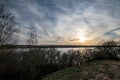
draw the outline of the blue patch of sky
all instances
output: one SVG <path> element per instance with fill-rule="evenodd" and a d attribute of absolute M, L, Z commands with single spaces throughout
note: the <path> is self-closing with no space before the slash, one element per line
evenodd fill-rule
<path fill-rule="evenodd" d="M 21 25 L 19 25 L 22 30 L 23 28 L 25 33 L 26 31 L 30 25 L 34 26 L 41 27 L 41 30 L 36 31 L 41 34 L 41 38 L 45 36 L 49 38 L 53 38 L 55 40 L 51 41 L 48 40 L 48 42 L 53 42 L 59 38 L 60 38 L 59 40 L 63 40 L 64 42 L 64 38 L 72 34 L 70 33 L 75 33 L 76 30 L 81 29 L 84 27 L 89 30 L 92 30 L 88 32 L 92 32 L 91 35 L 93 35 L 93 33 L 95 37 L 94 39 L 98 38 L 99 39 L 97 34 L 95 35 L 95 32 L 101 34 L 100 39 L 102 35 L 103 36 L 108 36 L 112 37 L 119 38 L 120 36 L 119 34 L 115 33 L 114 26 L 116 29 L 116 31 L 119 30 L 119 26 L 120 18 L 119 13 L 120 15 L 120 0 L 0 0 L 0 3 L 2 3 L 6 4 L 12 13 L 15 14 L 16 18 L 15 16 L 16 21 Z M 69 34 L 65 36 L 58 36 L 60 35 L 55 32 L 60 30 L 58 29 L 62 30 L 60 34 Z M 117 27 L 112 24 L 118 24 L 118 26 Z M 103 27 L 105 27 L 106 31 L 104 31 Z M 59 29 L 61 28 L 63 28 L 64 29 Z M 75 26 L 78 25 L 80 26 Z M 59 37 L 62 37 L 62 39 L 61 38 Z M 113 25 L 110 25 L 111 24 Z"/>

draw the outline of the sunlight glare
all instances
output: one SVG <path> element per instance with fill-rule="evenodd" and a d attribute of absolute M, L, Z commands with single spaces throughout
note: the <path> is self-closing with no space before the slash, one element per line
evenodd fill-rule
<path fill-rule="evenodd" d="M 87 40 L 86 37 L 82 36 L 81 35 L 79 39 L 81 43 L 82 42 L 85 42 Z"/>

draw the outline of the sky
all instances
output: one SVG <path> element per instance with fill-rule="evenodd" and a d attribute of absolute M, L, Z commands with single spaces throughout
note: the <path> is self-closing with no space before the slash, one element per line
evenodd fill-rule
<path fill-rule="evenodd" d="M 20 33 L 16 34 L 20 37 L 19 38 L 18 44 L 25 44 L 26 42 L 27 36 L 30 26 L 34 26 L 36 30 L 38 43 L 36 43 L 40 45 L 47 44 L 95 44 L 101 41 L 102 40 L 110 40 L 108 39 L 120 40 L 120 0 L 0 0 L 0 3 L 6 5 L 11 13 L 15 16 L 15 21 L 17 22 L 17 26 L 19 26 L 20 32 Z"/>

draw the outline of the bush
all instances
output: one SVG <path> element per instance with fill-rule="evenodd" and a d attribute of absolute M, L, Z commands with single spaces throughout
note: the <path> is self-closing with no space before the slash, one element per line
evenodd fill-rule
<path fill-rule="evenodd" d="M 77 66 L 84 62 L 92 60 L 95 60 L 100 59 L 98 60 L 106 59 L 112 59 L 116 60 L 120 58 L 116 57 L 120 55 L 120 48 L 118 47 L 97 47 L 93 49 L 86 49 L 82 52 L 79 50 L 68 50 L 68 51 L 63 53 L 59 51 L 58 50 L 53 48 L 42 49 L 35 49 L 25 50 L 21 52 L 17 50 L 9 49 L 5 50 L 0 50 L 0 80 L 39 80 L 44 77 L 48 74 L 49 74 L 58 70 L 68 67 Z M 113 41 L 110 41 L 102 43 L 102 45 L 115 45 L 119 44 Z"/>
<path fill-rule="evenodd" d="M 116 56 L 120 54 L 120 47 L 96 47 L 95 50 L 93 57 L 94 55 L 94 59 L 98 59 L 102 60 L 103 59 L 109 59 L 116 60 L 120 59 Z M 119 43 L 114 41 L 115 40 L 111 40 L 107 41 L 103 41 L 101 45 L 105 46 L 106 45 L 115 46 L 119 45 Z"/>

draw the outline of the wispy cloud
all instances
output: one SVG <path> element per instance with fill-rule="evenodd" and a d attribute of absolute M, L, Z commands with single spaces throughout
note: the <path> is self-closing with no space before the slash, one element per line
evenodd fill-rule
<path fill-rule="evenodd" d="M 80 43 L 79 41 L 79 37 L 82 36 L 86 37 L 88 39 L 85 41 L 93 43 L 99 41 L 103 39 L 109 39 L 114 38 L 119 40 L 120 35 L 119 31 L 120 32 L 119 28 L 120 26 L 120 15 L 119 17 L 120 11 L 120 1 L 118 0 L 74 0 L 28 0 L 30 1 L 24 0 L 1 0 L 0 2 L 3 3 L 7 4 L 12 13 L 15 14 L 16 18 L 15 18 L 18 23 L 20 24 L 22 30 L 23 29 L 24 29 L 23 34 L 20 34 L 21 38 L 20 36 L 21 39 L 25 39 L 25 35 L 24 37 L 21 35 L 27 34 L 24 32 L 27 32 L 29 28 L 30 25 L 34 26 L 36 28 L 38 36 L 38 40 L 39 44 L 67 44 Z"/>

